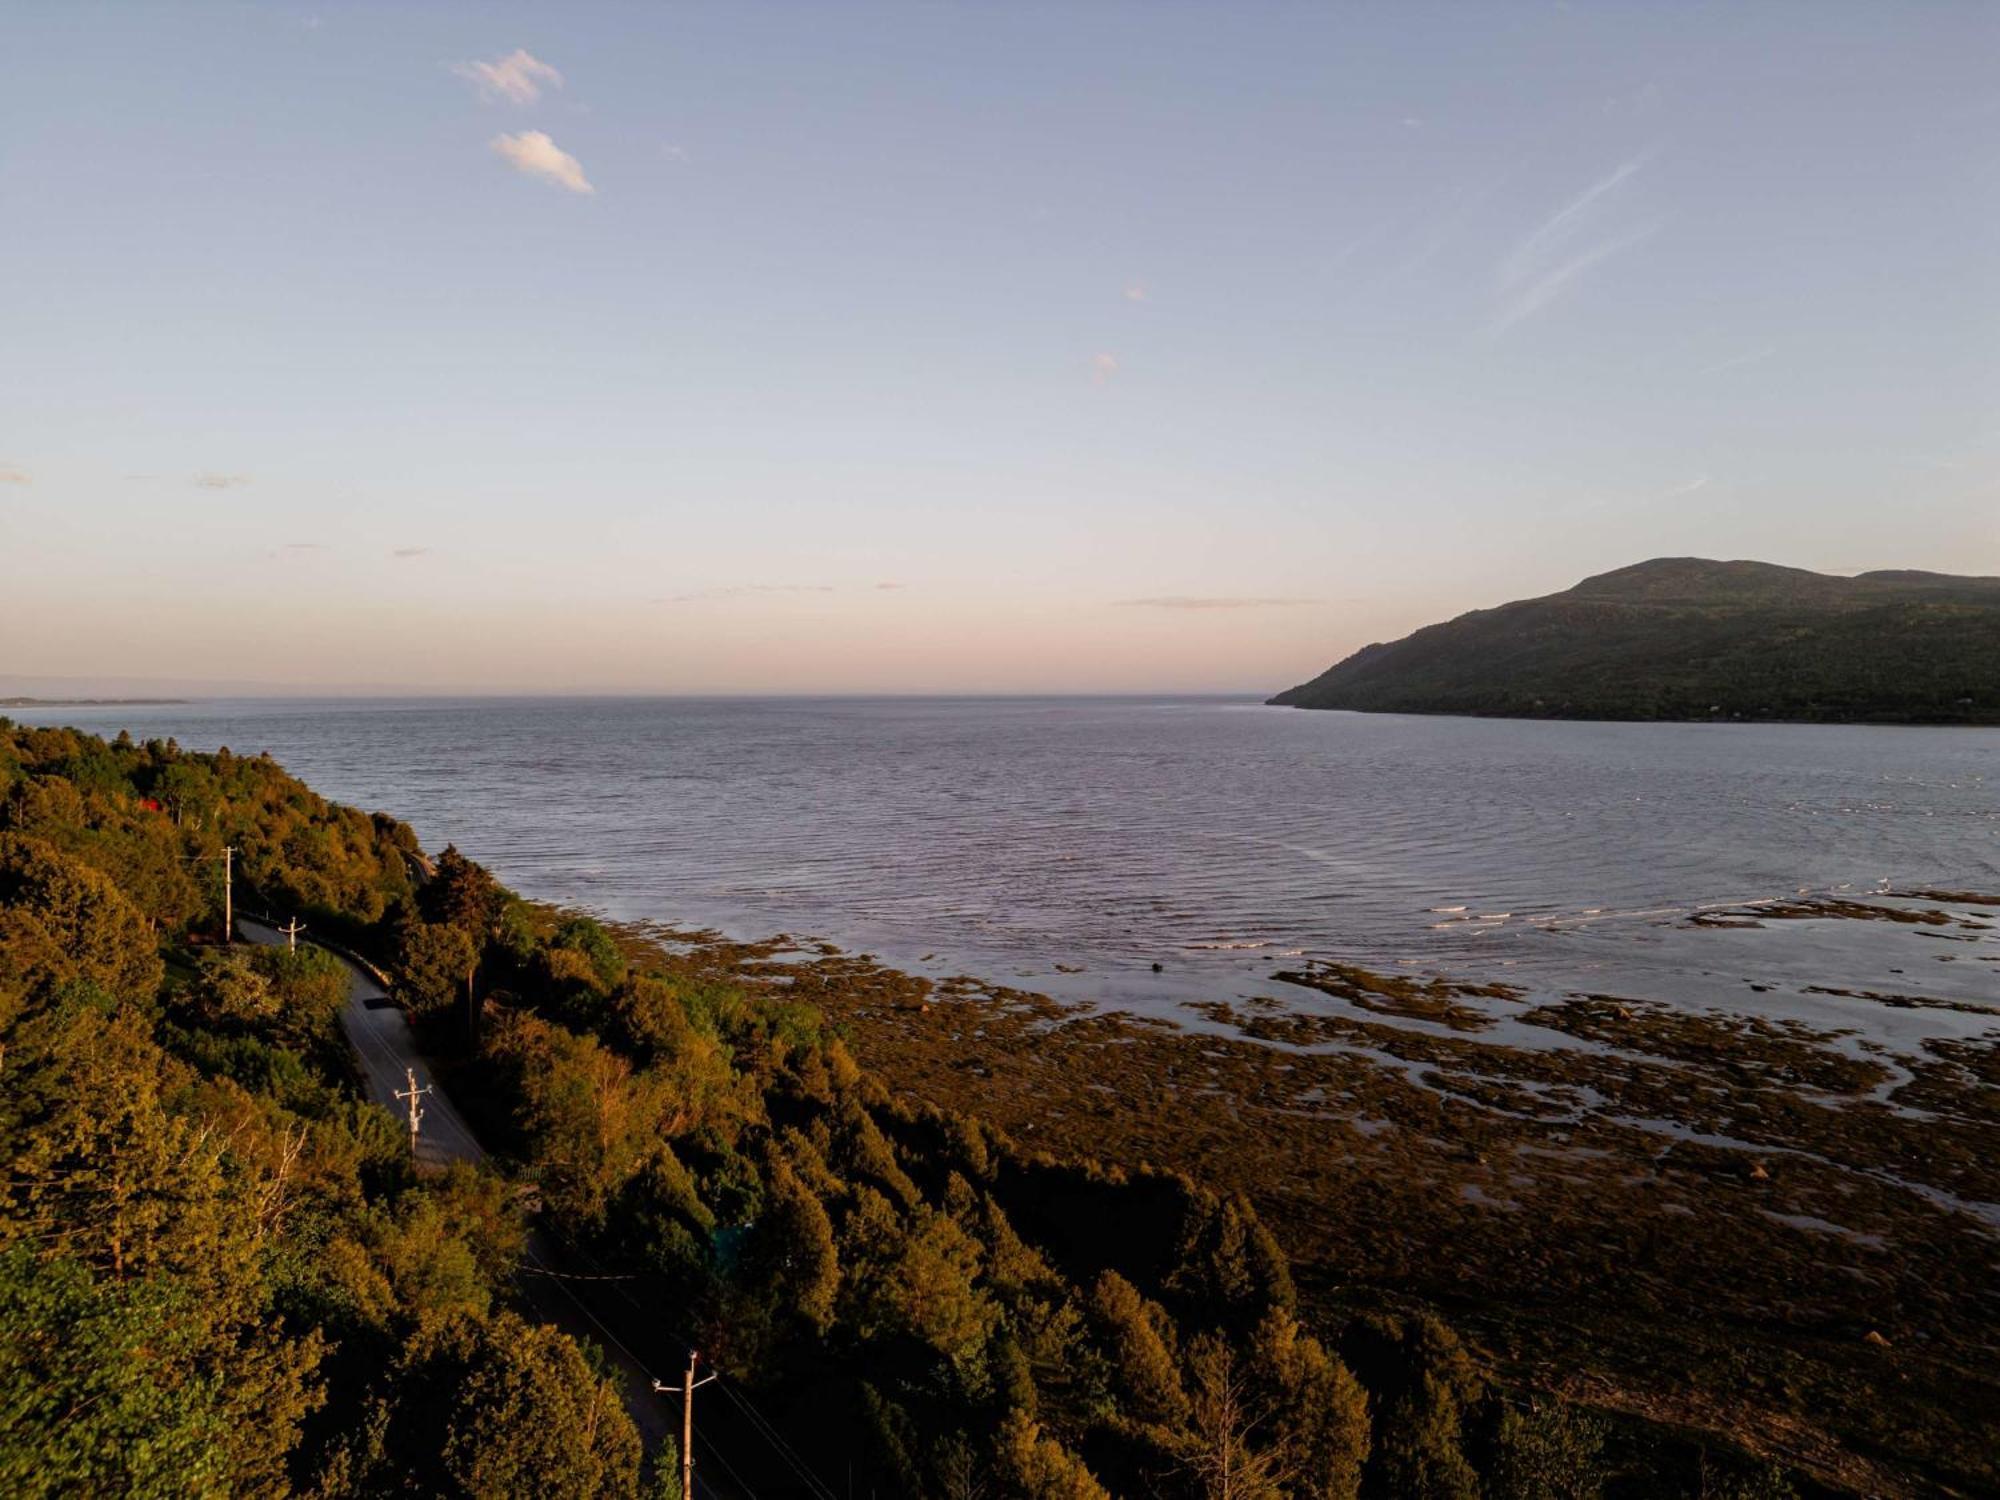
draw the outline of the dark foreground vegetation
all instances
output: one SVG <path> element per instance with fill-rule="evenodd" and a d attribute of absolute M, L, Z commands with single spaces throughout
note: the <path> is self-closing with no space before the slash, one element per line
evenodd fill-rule
<path fill-rule="evenodd" d="M 616 1338 L 669 1371 L 692 1340 L 768 1423 L 701 1492 L 1014 1497 L 1392 1497 L 1777 1496 L 1801 1492 L 1770 1464 L 1684 1426 L 1560 1398 L 1480 1356 L 1421 1298 L 1361 1309 L 1300 1297 L 1284 1252 L 1236 1184 L 1027 1148 L 979 1117 L 886 1088 L 800 995 L 842 971 L 788 981 L 617 938 L 591 921 L 522 903 L 452 850 L 431 865 L 401 823 L 329 805 L 268 761 L 0 724 L 0 1131 L 9 1168 L 0 1204 L 0 1484 L 9 1494 L 619 1496 L 678 1491 L 670 1443 L 647 1455 L 603 1355 L 527 1315 L 520 1264 L 530 1219 L 629 1306 Z M 360 1098 L 338 1028 L 347 971 L 317 949 L 248 951 L 220 944 L 219 857 L 238 849 L 238 898 L 305 919 L 391 966 L 461 1105 L 509 1169 L 416 1174 L 400 1124 Z"/>
<path fill-rule="evenodd" d="M 1950 724 L 2000 724 L 2000 579 L 1893 570 L 1843 578 L 1759 563 L 1662 558 L 1584 580 L 1569 591 L 1469 613 L 1390 643 L 1369 645 L 1317 677 L 1270 700 L 1276 705 L 1383 712 L 1613 720 L 1760 720 Z"/>

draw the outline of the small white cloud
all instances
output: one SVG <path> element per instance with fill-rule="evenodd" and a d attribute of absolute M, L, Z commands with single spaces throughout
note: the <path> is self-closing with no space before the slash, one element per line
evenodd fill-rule
<path fill-rule="evenodd" d="M 0 467 L 0 484 L 28 485 L 32 483 L 31 476 L 25 471 L 17 468 L 5 467 Z"/>
<path fill-rule="evenodd" d="M 904 589 L 906 585 L 899 582 L 885 582 L 877 582 L 875 588 L 879 591 L 892 591 Z"/>
<path fill-rule="evenodd" d="M 682 163 L 688 162 L 691 158 L 686 148 L 676 144 L 668 143 L 662 145 L 661 152 L 666 159 Z"/>
<path fill-rule="evenodd" d="M 1123 295 L 1126 300 L 1137 303 L 1148 301 L 1148 291 L 1145 285 L 1138 283 L 1134 283 L 1124 288 Z"/>
<path fill-rule="evenodd" d="M 393 549 L 390 556 L 400 559 L 414 558 L 428 554 L 432 549 L 426 546 L 407 546 Z"/>
<path fill-rule="evenodd" d="M 454 65 L 451 71 L 475 84 L 484 98 L 502 100 L 518 105 L 532 104 L 540 98 L 543 84 L 560 89 L 564 79 L 558 70 L 520 48 L 511 54 L 492 63 L 476 61 Z"/>
<path fill-rule="evenodd" d="M 1119 370 L 1119 362 L 1115 355 L 1109 353 L 1101 352 L 1092 357 L 1091 364 L 1093 383 L 1099 386 L 1108 385 Z"/>
<path fill-rule="evenodd" d="M 516 134 L 503 134 L 492 139 L 491 148 L 517 170 L 576 193 L 588 195 L 595 192 L 577 159 L 558 148 L 546 132 L 526 131 Z"/>
<path fill-rule="evenodd" d="M 327 545 L 315 542 L 292 542 L 284 545 L 284 550 L 293 552 L 316 551 L 327 551 Z"/>
<path fill-rule="evenodd" d="M 194 476 L 191 481 L 194 486 L 206 489 L 224 490 L 248 485 L 252 481 L 249 475 L 211 472 L 205 472 Z"/>

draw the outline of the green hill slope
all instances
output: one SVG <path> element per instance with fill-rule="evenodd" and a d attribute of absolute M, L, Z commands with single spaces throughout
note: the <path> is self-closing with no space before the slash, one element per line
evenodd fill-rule
<path fill-rule="evenodd" d="M 1649 561 L 1584 580 L 1565 592 L 1472 612 L 1393 642 L 1366 646 L 1316 678 L 1269 700 L 1279 705 L 1384 712 L 1628 720 L 1729 718 L 1839 722 L 2000 724 L 2000 579 L 1890 570 L 1842 578 L 1755 562 L 1680 558 Z"/>

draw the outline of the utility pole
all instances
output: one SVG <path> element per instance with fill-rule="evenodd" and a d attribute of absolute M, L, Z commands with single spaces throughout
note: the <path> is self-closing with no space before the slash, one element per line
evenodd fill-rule
<path fill-rule="evenodd" d="M 233 944 L 233 858 L 234 852 L 233 845 L 226 845 L 223 852 L 225 867 L 225 944 Z"/>
<path fill-rule="evenodd" d="M 420 1123 L 424 1113 L 419 1104 L 420 1099 L 432 1092 L 431 1085 L 418 1089 L 413 1068 L 406 1068 L 408 1086 L 407 1091 L 397 1091 L 394 1096 L 399 1100 L 407 1100 L 412 1156 L 416 1155 L 418 1143 Z"/>
<path fill-rule="evenodd" d="M 712 1374 L 696 1379 L 698 1352 L 690 1347 L 683 1387 L 669 1387 L 655 1378 L 652 1387 L 658 1393 L 683 1393 L 683 1427 L 681 1444 L 682 1500 L 693 1500 L 692 1477 L 694 1462 L 692 1448 L 692 1425 L 693 1393 L 698 1387 L 718 1378 Z"/>
<path fill-rule="evenodd" d="M 294 915 L 287 927 L 280 929 L 288 938 L 288 951 L 296 952 L 296 937 L 304 928 Z"/>

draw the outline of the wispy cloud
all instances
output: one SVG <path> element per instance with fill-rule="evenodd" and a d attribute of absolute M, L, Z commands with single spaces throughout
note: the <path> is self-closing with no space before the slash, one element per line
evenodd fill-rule
<path fill-rule="evenodd" d="M 677 144 L 668 143 L 661 146 L 661 153 L 666 159 L 680 163 L 688 163 L 691 159 L 690 154 L 686 148 Z"/>
<path fill-rule="evenodd" d="M 670 604 L 727 600 L 762 595 L 817 594 L 830 594 L 837 591 L 832 585 L 811 585 L 743 584 L 716 587 L 679 594 L 658 597 L 652 602 Z"/>
<path fill-rule="evenodd" d="M 1122 294 L 1125 300 L 1137 303 L 1146 302 L 1149 296 L 1148 288 L 1143 283 L 1134 283 L 1125 287 Z"/>
<path fill-rule="evenodd" d="M 283 550 L 295 552 L 314 551 L 323 551 L 328 550 L 326 544 L 314 542 L 294 542 L 285 544 Z"/>
<path fill-rule="evenodd" d="M 1091 360 L 1092 380 L 1096 386 L 1107 386 L 1119 371 L 1119 362 L 1116 356 L 1107 352 L 1101 352 L 1094 355 Z"/>
<path fill-rule="evenodd" d="M 406 546 L 393 549 L 390 555 L 395 558 L 402 559 L 413 558 L 429 554 L 432 550 L 429 546 Z"/>
<path fill-rule="evenodd" d="M 31 476 L 25 471 L 17 468 L 7 467 L 0 467 L 0 484 L 27 485 L 32 483 Z"/>
<path fill-rule="evenodd" d="M 453 65 L 453 73 L 474 83 L 484 98 L 521 105 L 534 104 L 541 96 L 543 84 L 560 89 L 564 79 L 558 70 L 520 48 L 511 54 L 492 62 L 474 61 Z"/>
<path fill-rule="evenodd" d="M 1657 222 L 1617 231 L 1603 222 L 1624 194 L 1620 191 L 1642 171 L 1649 158 L 1643 155 L 1627 160 L 1554 211 L 1521 240 L 1496 268 L 1499 304 L 1486 332 L 1495 337 L 1551 305 L 1567 287 L 1593 268 L 1654 236 L 1662 226 Z"/>
<path fill-rule="evenodd" d="M 1114 601 L 1114 607 L 1188 611 L 1235 610 L 1292 607 L 1312 602 L 1301 598 L 1230 596 L 1158 596 Z"/>
<path fill-rule="evenodd" d="M 1655 224 L 1594 247 L 1557 266 L 1532 282 L 1516 290 L 1505 300 L 1489 328 L 1490 333 L 1497 335 L 1532 316 L 1552 303 L 1571 282 L 1599 264 L 1651 238 L 1661 227 Z"/>
<path fill-rule="evenodd" d="M 876 591 L 892 591 L 905 589 L 906 585 L 899 582 L 878 582 L 875 586 Z"/>
<path fill-rule="evenodd" d="M 1766 345 L 1723 359 L 1698 370 L 1696 374 L 1703 377 L 1711 376 L 1758 363 L 1773 356 L 1777 352 L 1776 345 Z"/>
<path fill-rule="evenodd" d="M 245 486 L 252 482 L 249 475 L 213 472 L 205 472 L 193 476 L 191 483 L 196 487 L 214 490 L 223 490 Z"/>
<path fill-rule="evenodd" d="M 595 192 L 577 159 L 558 148 L 548 134 L 538 131 L 526 131 L 515 134 L 502 134 L 492 139 L 491 148 L 518 171 L 541 179 L 575 193 L 588 195 Z"/>
<path fill-rule="evenodd" d="M 1592 185 L 1545 220 L 1521 242 L 1502 264 L 1500 274 L 1503 283 L 1518 282 L 1532 274 L 1539 258 L 1544 254 L 1556 249 L 1585 222 L 1585 217 L 1593 206 L 1634 177 L 1646 165 L 1646 156 L 1639 156 L 1621 164 L 1607 176 Z"/>
<path fill-rule="evenodd" d="M 1712 483 L 1712 476 L 1705 472 L 1687 481 L 1663 491 L 1657 498 L 1662 499 L 1671 499 L 1691 494 L 1706 488 Z"/>

